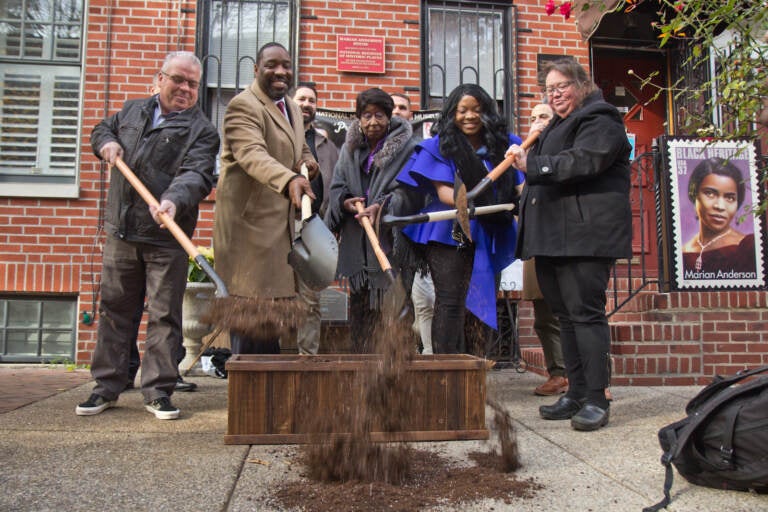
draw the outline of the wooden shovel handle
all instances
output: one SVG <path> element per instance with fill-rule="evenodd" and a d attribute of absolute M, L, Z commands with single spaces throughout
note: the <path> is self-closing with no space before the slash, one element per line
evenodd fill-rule
<path fill-rule="evenodd" d="M 515 160 L 514 155 L 506 158 L 495 167 L 486 177 L 492 181 L 496 181 L 510 166 L 514 164 Z M 539 131 L 532 131 L 526 139 L 526 140 L 522 142 L 520 146 L 523 150 L 527 150 L 534 144 L 541 132 Z"/>
<path fill-rule="evenodd" d="M 511 155 L 503 160 L 492 170 L 466 194 L 467 202 L 472 202 L 478 195 L 484 191 L 504 173 L 508 168 L 514 164 L 516 159 L 514 155 Z M 526 150 L 534 144 L 541 132 L 537 130 L 530 133 L 524 142 L 521 143 L 521 149 Z"/>
<path fill-rule="evenodd" d="M 212 266 L 173 219 L 173 218 L 161 211 L 158 216 L 163 224 L 191 258 L 196 262 L 209 277 L 216 287 L 217 293 L 217 297 L 221 298 L 229 296 L 226 285 L 219 275 L 215 271 Z M 159 208 L 159 203 L 152 194 L 133 172 L 127 164 L 119 157 L 115 160 L 115 165 L 125 178 L 138 193 L 147 204 Z"/>
<path fill-rule="evenodd" d="M 311 206 L 312 204 L 312 200 L 307 194 L 303 194 L 301 200 L 301 214 L 302 220 L 308 219 L 312 214 Z M 309 181 L 309 176 L 306 164 L 302 164 L 300 170 L 301 175 Z"/>
<path fill-rule="evenodd" d="M 385 254 L 380 245 L 378 238 L 368 217 L 364 216 L 365 217 L 358 217 L 367 235 L 379 263 L 383 272 L 391 272 L 391 266 Z M 363 214 L 364 210 L 363 204 L 358 201 L 353 203 L 359 214 Z"/>
<path fill-rule="evenodd" d="M 527 150 L 535 143 L 541 133 L 541 130 L 536 130 L 531 132 L 527 138 L 521 143 L 521 149 Z"/>
<path fill-rule="evenodd" d="M 139 194 L 147 204 L 159 208 L 159 203 L 153 195 L 139 179 L 122 159 L 118 157 L 116 160 L 115 165 L 125 178 Z M 179 243 L 188 255 L 195 259 L 200 254 L 196 247 L 174 220 L 164 212 L 160 212 L 159 215 L 162 223 Z"/>

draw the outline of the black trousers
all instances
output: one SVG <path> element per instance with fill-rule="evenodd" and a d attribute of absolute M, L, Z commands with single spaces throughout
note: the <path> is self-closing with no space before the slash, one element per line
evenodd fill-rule
<path fill-rule="evenodd" d="M 607 407 L 603 390 L 608 386 L 610 378 L 610 332 L 605 312 L 606 300 L 606 289 L 613 260 L 609 258 L 569 257 L 542 257 L 536 256 L 536 275 L 545 300 L 560 323 L 560 337 L 569 385 L 568 397 L 586 401 L 602 407 Z"/>
<path fill-rule="evenodd" d="M 274 337 L 256 338 L 245 335 L 234 331 L 230 331 L 230 344 L 232 354 L 281 354 L 279 340 L 279 336 Z"/>
<path fill-rule="evenodd" d="M 361 354 L 368 353 L 373 353 L 375 349 L 375 342 L 373 338 L 374 333 L 374 329 L 381 321 L 381 311 L 374 308 L 371 299 L 371 291 L 367 286 L 359 290 L 350 292 L 350 303 L 349 307 L 350 315 L 349 323 L 350 327 L 351 348 L 353 353 Z"/>
<path fill-rule="evenodd" d="M 472 271 L 474 256 L 474 244 L 463 248 L 431 242 L 426 247 L 426 257 L 435 290 L 434 315 L 432 325 L 432 338 L 433 350 L 435 354 L 448 353 L 464 353 L 467 349 L 464 335 L 466 307 L 466 298 Z"/>

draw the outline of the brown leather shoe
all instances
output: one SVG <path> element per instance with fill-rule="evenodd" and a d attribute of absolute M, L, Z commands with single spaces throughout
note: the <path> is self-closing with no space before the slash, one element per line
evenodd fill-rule
<path fill-rule="evenodd" d="M 568 382 L 567 378 L 560 376 L 551 376 L 545 383 L 534 389 L 534 394 L 540 396 L 552 396 L 564 393 L 568 391 Z"/>

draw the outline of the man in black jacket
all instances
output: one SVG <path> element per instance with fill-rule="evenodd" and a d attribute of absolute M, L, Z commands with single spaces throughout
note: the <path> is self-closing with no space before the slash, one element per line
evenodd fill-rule
<path fill-rule="evenodd" d="M 107 234 L 104 247 L 97 343 L 90 368 L 96 385 L 89 399 L 76 407 L 77 415 L 95 415 L 112 406 L 128 383 L 128 365 L 130 349 L 136 338 L 138 327 L 135 317 L 143 306 L 146 291 L 149 316 L 141 379 L 141 387 L 146 409 L 160 419 L 177 419 L 180 411 L 169 401 L 177 380 L 177 357 L 182 345 L 181 322 L 181 304 L 186 283 L 187 255 L 170 233 L 160 223 L 159 212 L 167 213 L 189 237 L 196 226 L 199 202 L 211 192 L 219 137 L 216 129 L 196 105 L 202 65 L 193 53 L 173 52 L 167 56 L 157 77 L 158 93 L 150 98 L 127 101 L 121 111 L 101 121 L 92 131 L 91 142 L 95 154 L 111 165 L 121 157 L 160 203 L 159 208 L 149 207 L 116 169 L 112 171 L 107 206 L 105 227 Z"/>

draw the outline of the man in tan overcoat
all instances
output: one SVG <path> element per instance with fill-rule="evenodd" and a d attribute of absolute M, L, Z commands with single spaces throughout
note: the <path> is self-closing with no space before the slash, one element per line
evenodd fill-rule
<path fill-rule="evenodd" d="M 299 174 L 301 164 L 306 163 L 312 179 L 319 169 L 305 141 L 301 110 L 287 94 L 293 82 L 292 62 L 288 51 L 279 43 L 267 43 L 259 50 L 254 67 L 255 78 L 250 86 L 230 101 L 224 117 L 220 176 L 217 187 L 214 229 L 215 270 L 225 282 L 231 295 L 259 299 L 295 297 L 296 293 L 294 271 L 287 261 L 294 233 L 294 208 L 300 208 L 301 195 L 305 193 L 314 198 L 309 181 Z M 229 333 L 233 353 L 280 353 L 279 339 L 275 337 L 257 338 L 236 332 Z"/>

